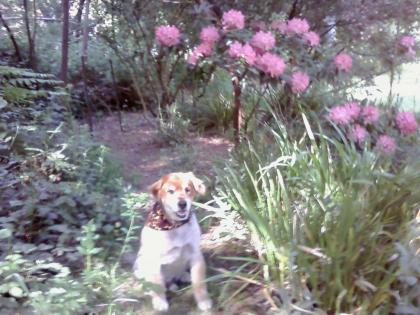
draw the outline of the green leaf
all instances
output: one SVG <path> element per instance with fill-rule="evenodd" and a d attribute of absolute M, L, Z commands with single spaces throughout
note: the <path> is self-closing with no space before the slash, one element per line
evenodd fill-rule
<path fill-rule="evenodd" d="M 0 239 L 5 239 L 9 238 L 12 234 L 12 232 L 8 229 L 1 229 L 0 232 Z"/>
<path fill-rule="evenodd" d="M 11 296 L 18 298 L 20 298 L 24 296 L 24 291 L 19 287 L 13 287 L 8 290 L 10 291 L 8 291 Z"/>
<path fill-rule="evenodd" d="M 1 109 L 5 108 L 8 104 L 6 100 L 4 100 L 1 96 L 0 98 L 0 109 Z"/>

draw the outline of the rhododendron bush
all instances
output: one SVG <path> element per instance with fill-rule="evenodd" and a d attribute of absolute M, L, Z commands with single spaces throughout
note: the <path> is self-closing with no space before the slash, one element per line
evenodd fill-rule
<path fill-rule="evenodd" d="M 277 18 L 267 21 L 253 21 L 236 8 L 224 11 L 219 20 L 213 20 L 211 24 L 202 26 L 198 43 L 184 34 L 184 43 L 179 43 L 180 31 L 174 26 L 160 26 L 156 29 L 155 38 L 162 48 L 172 49 L 177 44 L 184 49 L 186 62 L 193 73 L 212 65 L 223 69 L 231 75 L 234 92 L 234 117 L 235 139 L 239 142 L 242 123 L 245 114 L 241 97 L 247 90 L 260 91 L 260 97 L 267 98 L 273 90 L 286 96 L 288 107 L 295 107 L 304 101 L 307 93 L 314 94 L 318 91 L 311 91 L 311 85 L 318 85 L 322 82 L 330 86 L 339 86 L 353 77 L 352 69 L 354 64 L 353 56 L 344 49 L 338 49 L 326 43 L 322 43 L 320 35 L 312 29 L 310 23 L 302 17 L 281 20 Z M 343 126 L 353 123 L 345 133 L 361 147 L 368 139 L 373 140 L 381 136 L 380 134 L 371 137 L 366 125 L 371 129 L 378 117 L 378 109 L 371 106 L 362 109 L 355 101 L 332 109 L 329 118 L 334 122 Z M 415 53 L 414 48 L 416 44 L 413 35 L 398 35 L 392 48 L 403 57 L 412 57 Z M 414 129 L 412 125 L 402 129 L 402 135 L 406 135 Z M 406 117 L 402 115 L 401 121 L 407 121 Z M 248 114 L 256 114 L 254 109 Z"/>
<path fill-rule="evenodd" d="M 237 92 L 234 100 L 235 108 L 234 124 L 236 140 L 239 141 L 241 121 L 243 114 L 241 99 L 242 90 L 246 87 L 259 87 L 264 86 L 282 90 L 287 94 L 301 95 L 310 88 L 311 80 L 329 80 L 343 72 L 350 72 L 352 65 L 352 57 L 347 53 L 326 54 L 320 59 L 320 36 L 310 28 L 309 22 L 303 18 L 293 18 L 287 21 L 275 20 L 267 23 L 251 24 L 240 10 L 231 9 L 223 13 L 221 20 L 211 25 L 204 25 L 199 34 L 199 42 L 195 44 L 186 37 L 183 47 L 187 53 L 186 61 L 193 72 L 209 64 L 225 69 L 232 77 L 232 81 Z M 178 28 L 169 25 L 157 27 L 155 34 L 156 42 L 163 48 L 173 49 L 174 45 L 178 44 L 180 34 Z M 262 97 L 267 96 L 262 93 Z"/>
<path fill-rule="evenodd" d="M 410 136 L 414 136 L 418 130 L 418 125 L 415 113 L 402 111 L 397 113 L 393 113 L 386 109 L 382 109 L 372 105 L 366 105 L 362 106 L 359 102 L 354 101 L 343 104 L 337 105 L 331 108 L 328 115 L 328 119 L 339 127 L 347 137 L 347 138 L 353 142 L 360 148 L 368 147 L 369 148 L 374 148 L 379 152 L 389 155 L 394 154 L 398 146 L 398 142 L 402 144 L 410 140 Z"/>

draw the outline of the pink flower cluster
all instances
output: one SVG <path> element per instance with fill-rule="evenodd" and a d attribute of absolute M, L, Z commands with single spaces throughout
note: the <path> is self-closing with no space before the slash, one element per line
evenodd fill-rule
<path fill-rule="evenodd" d="M 351 120 L 350 116 L 346 107 L 342 105 L 338 106 L 336 106 L 331 109 L 328 118 L 336 124 L 341 125 L 345 125 L 350 124 Z"/>
<path fill-rule="evenodd" d="M 358 102 L 349 102 L 342 105 L 338 105 L 332 108 L 330 112 L 329 117 L 333 122 L 339 125 L 347 125 L 352 122 L 354 122 L 361 118 L 364 124 L 368 125 L 376 122 L 379 118 L 379 112 L 378 108 L 372 105 L 369 105 L 362 108 Z"/>
<path fill-rule="evenodd" d="M 379 118 L 380 115 L 379 110 L 377 107 L 370 105 L 368 105 L 362 109 L 362 113 L 361 114 L 363 121 L 366 125 L 375 123 Z"/>
<path fill-rule="evenodd" d="M 251 43 L 254 48 L 258 51 L 262 53 L 263 52 L 271 50 L 275 45 L 275 39 L 272 33 L 269 32 L 259 31 L 252 38 Z"/>
<path fill-rule="evenodd" d="M 362 122 L 366 125 L 372 124 L 378 121 L 379 117 L 379 109 L 372 105 L 368 105 L 362 108 L 359 103 L 355 102 L 350 102 L 342 105 L 338 105 L 333 107 L 330 112 L 329 117 L 332 121 L 338 125 L 346 125 L 357 120 L 361 118 Z"/>
<path fill-rule="evenodd" d="M 396 119 L 395 119 L 397 127 L 403 135 L 407 135 L 415 133 L 417 131 L 418 125 L 416 119 L 415 114 L 411 112 L 401 112 L 396 115 Z"/>
<path fill-rule="evenodd" d="M 180 42 L 180 38 L 181 34 L 179 30 L 176 26 L 172 26 L 168 25 L 170 26 L 158 26 L 155 30 L 155 37 L 158 42 L 162 45 L 164 46 L 171 47 L 176 45 Z"/>
<path fill-rule="evenodd" d="M 415 57 L 415 51 L 413 48 L 415 44 L 415 40 L 413 36 L 405 35 L 406 36 L 402 36 L 399 41 L 399 45 L 400 45 L 407 56 L 413 58 L 411 57 Z"/>
<path fill-rule="evenodd" d="M 207 43 L 213 43 L 217 42 L 220 38 L 220 35 L 218 29 L 214 26 L 211 25 L 211 26 L 204 27 L 201 31 L 200 36 L 201 41 Z"/>
<path fill-rule="evenodd" d="M 253 48 L 247 43 L 243 45 L 239 42 L 236 41 L 230 45 L 228 53 L 231 58 L 237 59 L 242 58 L 250 65 L 254 65 L 257 57 L 257 55 Z"/>
<path fill-rule="evenodd" d="M 399 41 L 400 45 L 405 47 L 407 48 L 411 48 L 415 45 L 415 41 L 414 37 L 407 35 L 406 36 L 402 36 Z"/>
<path fill-rule="evenodd" d="M 361 107 L 359 103 L 355 102 L 349 102 L 345 104 L 334 106 L 330 111 L 328 118 L 336 124 L 344 127 L 349 126 L 349 138 L 357 144 L 362 145 L 368 137 L 368 132 L 364 126 L 371 125 L 378 121 L 380 116 L 380 113 L 378 108 L 372 105 Z M 395 118 L 395 123 L 401 134 L 405 136 L 416 133 L 418 126 L 415 114 L 412 112 L 399 112 Z M 388 155 L 392 154 L 396 149 L 396 140 L 387 135 L 382 135 L 377 139 L 375 148 L 380 151 Z"/>
<path fill-rule="evenodd" d="M 240 11 L 232 9 L 228 11 L 223 13 L 222 22 L 223 28 L 228 30 L 231 29 L 243 29 L 245 25 L 245 19 L 244 15 Z"/>
<path fill-rule="evenodd" d="M 345 53 L 340 53 L 335 57 L 333 62 L 338 70 L 342 71 L 347 72 L 351 69 L 352 65 L 352 60 L 351 56 Z"/>
<path fill-rule="evenodd" d="M 270 75 L 272 78 L 276 78 L 280 76 L 284 72 L 285 68 L 285 64 L 282 58 L 274 54 L 267 52 L 266 52 L 256 60 L 256 64 L 259 69 L 266 74 Z"/>
<path fill-rule="evenodd" d="M 306 42 L 309 45 L 313 47 L 316 46 L 318 46 L 320 42 L 320 38 L 318 34 L 316 32 L 312 31 L 308 32 L 303 34 L 303 38 Z"/>
<path fill-rule="evenodd" d="M 218 29 L 214 26 L 210 26 L 204 27 L 201 31 L 200 35 L 201 43 L 195 47 L 190 55 L 187 59 L 187 63 L 193 66 L 197 64 L 201 57 L 207 57 L 211 55 L 213 51 L 215 43 L 220 39 L 220 35 Z"/>
<path fill-rule="evenodd" d="M 396 145 L 395 139 L 387 135 L 381 135 L 378 139 L 375 147 L 377 150 L 382 152 L 386 154 L 386 155 L 390 155 L 394 153 L 396 149 L 397 146 Z"/>
<path fill-rule="evenodd" d="M 193 66 L 195 66 L 198 62 L 201 57 L 206 57 L 211 55 L 213 51 L 213 44 L 209 42 L 202 42 L 202 43 L 195 47 L 190 55 L 187 59 L 187 63 Z"/>
<path fill-rule="evenodd" d="M 293 18 L 287 22 L 287 28 L 286 30 L 288 33 L 303 34 L 309 31 L 310 27 L 308 22 L 306 19 L 298 18 Z"/>
<path fill-rule="evenodd" d="M 362 145 L 366 139 L 366 138 L 368 134 L 367 130 L 365 128 L 358 124 L 355 124 L 352 128 L 351 130 L 350 137 L 352 140 L 360 145 Z"/>
<path fill-rule="evenodd" d="M 309 45 L 313 47 L 319 45 L 320 41 L 320 37 L 317 33 L 313 31 L 309 31 L 310 27 L 308 21 L 302 18 L 293 18 L 287 22 L 278 20 L 271 22 L 271 28 L 278 31 L 282 34 L 296 34 L 301 35 L 304 41 Z"/>
<path fill-rule="evenodd" d="M 296 71 L 298 72 L 293 73 L 291 79 L 289 83 L 291 85 L 291 89 L 293 93 L 300 93 L 304 92 L 307 88 L 309 84 L 310 80 L 309 76 L 305 73 L 300 71 Z"/>

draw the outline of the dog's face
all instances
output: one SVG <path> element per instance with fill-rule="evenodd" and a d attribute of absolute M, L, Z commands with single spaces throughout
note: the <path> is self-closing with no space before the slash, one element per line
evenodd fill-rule
<path fill-rule="evenodd" d="M 182 221 L 188 218 L 190 214 L 193 197 L 197 194 L 201 195 L 205 194 L 205 187 L 202 181 L 196 177 L 191 171 L 187 173 L 172 173 L 164 176 L 159 180 L 150 186 L 149 189 L 154 198 L 162 204 L 167 217 L 173 221 Z"/>

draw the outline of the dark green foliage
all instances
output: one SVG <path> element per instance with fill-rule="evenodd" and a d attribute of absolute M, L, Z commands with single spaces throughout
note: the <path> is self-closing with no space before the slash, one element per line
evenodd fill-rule
<path fill-rule="evenodd" d="M 87 309 L 86 301 L 98 298 L 94 282 L 82 283 L 80 279 L 69 278 L 69 267 L 75 275 L 82 270 L 96 272 L 97 276 L 108 271 L 98 266 L 92 267 L 92 257 L 104 256 L 118 268 L 118 255 L 134 227 L 131 217 L 123 214 L 124 208 L 120 198 L 123 192 L 119 165 L 114 161 L 106 147 L 94 143 L 87 130 L 69 117 L 65 105 L 68 96 L 43 82 L 32 85 L 26 83 L 19 87 L 19 98 L 7 98 L 6 90 L 14 84 L 11 77 L 21 80 L 38 80 L 41 76 L 56 86 L 61 83 L 49 75 L 37 74 L 14 68 L 6 68 L 0 87 L 4 102 L 0 112 L 1 121 L 0 130 L 0 232 L 0 299 L 7 308 L 33 307 L 42 313 L 48 312 L 73 314 Z M 36 88 L 36 84 L 44 86 L 42 94 Z"/>

